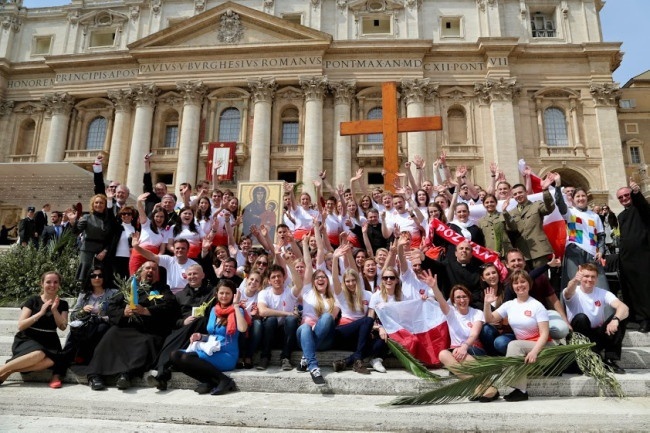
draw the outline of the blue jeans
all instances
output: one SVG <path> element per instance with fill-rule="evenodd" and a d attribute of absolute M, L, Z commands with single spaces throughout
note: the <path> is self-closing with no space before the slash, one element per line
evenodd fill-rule
<path fill-rule="evenodd" d="M 493 356 L 504 355 L 498 352 L 495 348 L 495 340 L 500 336 L 499 332 L 495 326 L 488 324 L 484 324 L 479 335 L 479 339 L 488 355 Z"/>
<path fill-rule="evenodd" d="M 281 355 L 281 359 L 286 358 L 290 358 L 291 353 L 295 346 L 296 342 L 296 330 L 298 326 L 298 318 L 292 315 L 284 317 L 284 324 L 279 324 L 279 317 L 268 317 L 264 319 L 262 323 L 263 331 L 261 358 L 270 358 L 272 346 L 276 339 L 282 341 Z"/>
<path fill-rule="evenodd" d="M 374 320 L 367 316 L 344 325 L 341 325 L 335 328 L 334 338 L 336 343 L 334 345 L 347 349 L 354 346 L 354 353 L 346 359 L 348 365 L 352 365 L 354 361 L 362 359 L 369 356 L 371 350 L 370 343 L 371 332 L 374 324 Z"/>
<path fill-rule="evenodd" d="M 239 345 L 240 357 L 245 358 L 252 358 L 260 344 L 263 336 L 263 328 L 262 319 L 259 318 L 253 319 L 247 333 L 239 333 Z"/>
<path fill-rule="evenodd" d="M 307 360 L 309 372 L 318 367 L 318 362 L 316 358 L 316 350 L 326 350 L 330 348 L 333 342 L 335 326 L 335 321 L 331 314 L 327 313 L 323 313 L 312 330 L 311 326 L 305 323 L 298 328 L 297 333 L 298 342 L 303 352 L 303 357 Z"/>
<path fill-rule="evenodd" d="M 503 334 L 498 337 L 494 341 L 494 348 L 497 353 L 505 356 L 507 352 L 508 344 L 516 339 L 514 334 L 509 333 L 507 334 Z"/>

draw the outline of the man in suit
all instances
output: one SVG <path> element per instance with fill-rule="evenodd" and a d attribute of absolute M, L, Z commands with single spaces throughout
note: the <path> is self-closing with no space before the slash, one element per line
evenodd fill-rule
<path fill-rule="evenodd" d="M 509 211 L 504 209 L 503 215 L 507 231 L 514 235 L 513 246 L 522 252 L 531 269 L 544 265 L 548 262 L 548 258 L 553 252 L 551 245 L 543 229 L 543 218 L 555 210 L 555 202 L 548 188 L 554 180 L 552 176 L 546 176 L 542 181 L 541 185 L 543 190 L 543 201 L 532 202 L 528 199 L 526 188 L 523 184 L 517 184 L 512 187 L 512 196 L 517 203 L 517 207 Z M 503 208 L 507 210 L 510 198 L 504 204 Z"/>
<path fill-rule="evenodd" d="M 42 245 L 46 246 L 50 241 L 55 241 L 59 239 L 68 228 L 68 226 L 62 225 L 63 213 L 59 211 L 53 211 L 51 214 L 51 222 L 52 224 L 45 227 L 42 232 L 41 239 Z"/>
<path fill-rule="evenodd" d="M 34 220 L 35 220 L 36 229 L 36 233 L 40 236 L 47 225 L 48 219 L 48 214 L 51 209 L 50 203 L 46 203 L 43 207 L 41 211 L 36 212 Z"/>
<path fill-rule="evenodd" d="M 36 230 L 35 213 L 35 207 L 31 206 L 27 208 L 27 213 L 26 217 L 19 222 L 18 232 L 19 236 L 19 241 L 22 246 L 27 246 L 30 241 L 33 245 L 38 246 L 38 238 L 39 234 Z"/>

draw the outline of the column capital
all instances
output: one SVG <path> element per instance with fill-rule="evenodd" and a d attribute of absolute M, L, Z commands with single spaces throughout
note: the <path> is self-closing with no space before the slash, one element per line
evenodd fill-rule
<path fill-rule="evenodd" d="M 596 106 L 616 106 L 617 102 L 617 98 L 620 97 L 621 92 L 619 86 L 615 83 L 591 83 L 589 90 L 592 97 Z"/>
<path fill-rule="evenodd" d="M 184 103 L 186 104 L 200 105 L 207 92 L 208 88 L 204 85 L 202 81 L 179 81 L 176 85 L 177 90 L 181 93 L 184 99 Z"/>
<path fill-rule="evenodd" d="M 334 94 L 335 98 L 335 105 L 343 104 L 344 105 L 351 105 L 352 99 L 354 96 L 356 89 L 356 80 L 342 80 L 340 81 L 332 81 L 328 83 L 330 91 Z"/>
<path fill-rule="evenodd" d="M 143 84 L 135 84 L 130 86 L 133 93 L 133 97 L 136 104 L 136 106 L 149 106 L 153 107 L 155 103 L 156 96 L 160 93 L 160 89 L 153 83 L 147 83 Z"/>
<path fill-rule="evenodd" d="M 108 98 L 113 102 L 116 111 L 124 112 L 126 111 L 130 111 L 132 105 L 133 99 L 133 90 L 129 88 L 130 89 L 109 90 L 107 93 Z"/>
<path fill-rule="evenodd" d="M 10 100 L 0 99 L 0 117 L 3 117 L 11 113 L 13 109 L 14 105 L 14 101 Z"/>
<path fill-rule="evenodd" d="M 324 95 L 327 90 L 327 86 L 328 82 L 327 76 L 314 76 L 312 77 L 300 77 L 299 82 L 302 89 L 305 95 L 306 101 L 315 100 L 322 100 Z"/>
<path fill-rule="evenodd" d="M 423 78 L 421 79 L 402 79 L 401 84 L 401 92 L 407 105 L 414 103 L 421 103 L 426 100 L 430 100 L 434 95 L 437 95 L 439 84 L 437 83 L 431 83 L 429 78 Z"/>
<path fill-rule="evenodd" d="M 488 79 L 482 83 L 475 83 L 474 88 L 475 95 L 478 97 L 480 103 L 488 104 L 493 101 L 513 101 L 519 94 L 522 88 L 517 83 L 516 78 L 503 78 L 497 79 Z"/>
<path fill-rule="evenodd" d="M 275 78 L 271 77 L 262 77 L 258 79 L 248 79 L 248 85 L 251 90 L 253 95 L 253 99 L 254 103 L 261 102 L 271 102 L 274 96 L 274 94 L 277 88 L 277 84 Z"/>
<path fill-rule="evenodd" d="M 74 98 L 66 92 L 56 92 L 54 93 L 45 94 L 41 99 L 41 102 L 45 105 L 46 111 L 47 111 L 54 115 L 57 114 L 63 114 L 68 115 L 70 112 L 74 104 Z"/>

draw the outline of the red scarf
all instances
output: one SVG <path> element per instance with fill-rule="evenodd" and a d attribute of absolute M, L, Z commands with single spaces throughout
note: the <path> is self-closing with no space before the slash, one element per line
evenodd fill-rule
<path fill-rule="evenodd" d="M 221 307 L 219 303 L 217 303 L 214 308 L 215 314 L 220 322 L 226 321 L 226 335 L 234 335 L 237 329 L 237 325 L 235 313 L 235 308 L 233 304 L 225 308 Z M 251 323 L 251 319 L 247 311 L 244 309 L 244 317 L 248 325 L 252 324 Z"/>

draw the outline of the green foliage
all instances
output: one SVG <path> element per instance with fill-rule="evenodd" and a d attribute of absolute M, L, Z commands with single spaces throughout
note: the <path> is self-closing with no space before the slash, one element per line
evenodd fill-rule
<path fill-rule="evenodd" d="M 18 245 L 14 246 L 0 256 L 0 305 L 20 305 L 27 297 L 40 292 L 40 276 L 46 271 L 55 270 L 62 274 L 61 288 L 59 293 L 60 297 L 75 297 L 78 291 L 76 287 L 76 273 L 79 263 L 79 255 L 76 245 L 76 237 L 70 232 L 65 232 L 58 240 L 49 242 L 48 246 L 36 248 L 31 245 L 25 247 Z"/>
<path fill-rule="evenodd" d="M 435 382 L 439 382 L 442 378 L 434 373 L 430 372 L 424 365 L 410 354 L 401 344 L 389 338 L 386 342 L 389 348 L 402 364 L 407 371 L 418 377 Z"/>

